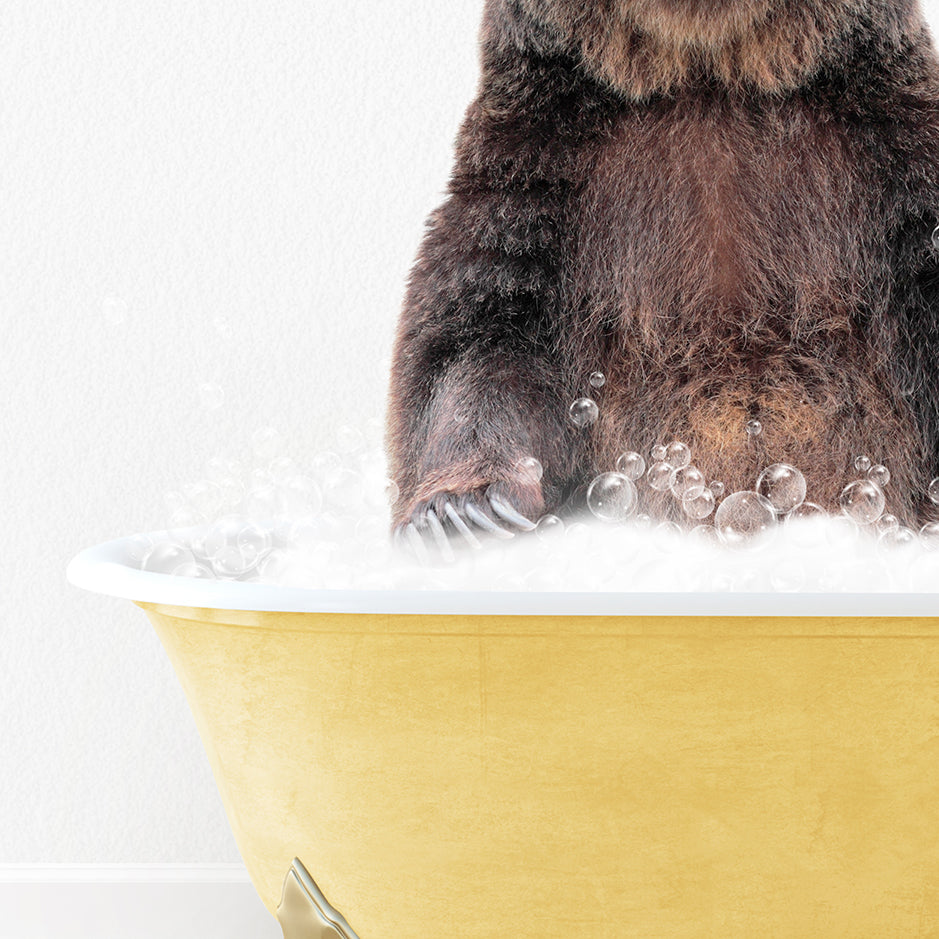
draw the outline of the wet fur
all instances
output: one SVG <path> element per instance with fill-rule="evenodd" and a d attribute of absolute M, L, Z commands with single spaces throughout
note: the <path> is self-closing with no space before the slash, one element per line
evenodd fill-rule
<path fill-rule="evenodd" d="M 474 492 L 501 481 L 524 513 L 553 510 L 592 474 L 612 468 L 619 453 L 681 438 L 693 447 L 696 464 L 731 490 L 750 488 L 768 462 L 789 461 L 807 473 L 810 497 L 832 508 L 860 452 L 887 463 L 894 477 L 887 489 L 889 509 L 911 523 L 925 514 L 924 488 L 939 471 L 939 262 L 929 242 L 939 207 L 939 67 L 920 13 L 906 0 L 666 0 L 490 0 L 482 29 L 482 85 L 461 129 L 449 198 L 431 217 L 409 287 L 397 334 L 389 414 L 389 452 L 401 494 L 394 513 L 399 524 L 441 494 Z M 588 432 L 572 426 L 566 411 L 597 368 L 609 377 L 598 397 L 602 417 Z M 531 453 L 546 466 L 542 487 L 520 478 L 514 464 Z M 744 427 L 752 417 L 763 421 L 763 435 L 750 439 Z"/>

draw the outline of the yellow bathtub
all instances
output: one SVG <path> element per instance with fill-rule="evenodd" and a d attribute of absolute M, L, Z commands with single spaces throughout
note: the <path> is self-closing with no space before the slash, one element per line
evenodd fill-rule
<path fill-rule="evenodd" d="M 372 939 L 568 939 L 572 937 L 922 937 L 939 935 L 939 597 L 914 595 L 572 594 L 341 593 L 190 580 L 131 570 L 122 540 L 83 552 L 68 571 L 78 586 L 135 600 L 151 619 L 185 689 L 242 856 L 261 897 L 289 936 Z"/>

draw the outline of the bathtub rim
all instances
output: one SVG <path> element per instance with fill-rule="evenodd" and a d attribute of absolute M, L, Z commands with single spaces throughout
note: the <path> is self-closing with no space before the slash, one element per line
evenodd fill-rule
<path fill-rule="evenodd" d="M 130 542 L 139 535 L 130 535 L 83 549 L 68 565 L 66 576 L 72 585 L 98 594 L 169 607 L 292 613 L 343 613 L 367 615 L 554 616 L 830 617 L 939 617 L 939 593 L 845 593 L 587 592 L 415 591 L 329 590 L 226 581 L 202 580 L 139 570 L 126 563 Z"/>

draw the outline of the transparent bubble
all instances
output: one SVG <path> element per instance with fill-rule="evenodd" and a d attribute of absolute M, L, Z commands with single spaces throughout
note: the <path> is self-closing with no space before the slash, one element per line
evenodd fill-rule
<path fill-rule="evenodd" d="M 874 524 L 882 515 L 885 507 L 885 497 L 881 488 L 874 482 L 870 480 L 858 480 L 849 484 L 842 492 L 840 499 L 841 508 L 844 514 L 860 525 Z"/>
<path fill-rule="evenodd" d="M 188 505 L 188 501 L 182 492 L 174 490 L 165 493 L 163 498 L 167 508 L 171 513 Z"/>
<path fill-rule="evenodd" d="M 935 521 L 924 524 L 921 528 L 919 534 L 920 540 L 924 547 L 931 551 L 939 550 L 939 522 Z"/>
<path fill-rule="evenodd" d="M 312 475 L 320 485 L 328 485 L 333 478 L 343 469 L 343 464 L 339 455 L 331 451 L 321 451 L 314 456 L 310 464 L 310 471 Z"/>
<path fill-rule="evenodd" d="M 622 454 L 617 460 L 616 465 L 616 471 L 630 479 L 635 481 L 641 478 L 645 472 L 646 468 L 646 462 L 642 455 L 637 452 L 631 451 Z"/>
<path fill-rule="evenodd" d="M 757 480 L 756 491 L 767 500 L 778 514 L 786 514 L 797 508 L 805 501 L 807 490 L 806 478 L 799 470 L 787 464 L 777 463 L 765 468 Z"/>
<path fill-rule="evenodd" d="M 935 250 L 939 251 L 939 226 L 933 230 L 931 238 L 932 245 Z"/>
<path fill-rule="evenodd" d="M 198 513 L 189 506 L 185 506 L 172 513 L 170 517 L 169 530 L 170 535 L 177 540 L 182 541 L 186 539 L 188 530 L 196 526 L 204 524 L 206 520 L 204 516 Z"/>
<path fill-rule="evenodd" d="M 229 578 L 237 578 L 253 570 L 260 560 L 259 556 L 251 551 L 245 551 L 236 544 L 226 546 L 212 557 L 212 567 L 217 576 Z"/>
<path fill-rule="evenodd" d="M 705 488 L 703 491 L 691 497 L 685 497 L 682 501 L 682 507 L 684 514 L 693 519 L 702 519 L 707 517 L 715 510 L 716 504 L 716 500 L 711 490 Z"/>
<path fill-rule="evenodd" d="M 805 501 L 790 511 L 786 520 L 792 519 L 793 520 L 822 519 L 827 518 L 828 514 L 825 509 L 818 504 Z"/>
<path fill-rule="evenodd" d="M 932 480 L 928 488 L 927 493 L 931 501 L 936 504 L 939 504 L 939 478 L 937 478 Z"/>
<path fill-rule="evenodd" d="M 287 456 L 280 456 L 273 459 L 266 470 L 270 475 L 270 481 L 277 481 L 289 478 L 295 475 L 299 472 L 297 465 L 293 459 Z"/>
<path fill-rule="evenodd" d="M 652 461 L 656 463 L 662 462 L 666 462 L 667 456 L 667 447 L 663 444 L 659 444 L 652 449 L 651 454 Z"/>
<path fill-rule="evenodd" d="M 689 536 L 694 542 L 711 546 L 720 544 L 720 539 L 718 531 L 713 525 L 702 524 L 696 526 L 690 531 Z"/>
<path fill-rule="evenodd" d="M 281 499 L 277 488 L 273 485 L 264 485 L 252 489 L 248 494 L 245 503 L 246 514 L 252 518 L 263 521 L 273 520 L 281 511 Z"/>
<path fill-rule="evenodd" d="M 145 559 L 155 545 L 155 541 L 149 535 L 141 534 L 128 539 L 125 556 L 129 564 L 139 568 L 141 567 Z"/>
<path fill-rule="evenodd" d="M 339 453 L 343 455 L 351 455 L 357 453 L 365 448 L 366 442 L 363 433 L 356 427 L 349 425 L 342 425 L 338 430 L 336 440 L 336 447 Z"/>
<path fill-rule="evenodd" d="M 587 397 L 575 400 L 571 405 L 569 410 L 570 418 L 575 425 L 581 428 L 589 426 L 595 423 L 599 415 L 599 409 L 595 401 Z"/>
<path fill-rule="evenodd" d="M 779 592 L 798 592 L 805 588 L 807 580 L 805 565 L 801 558 L 784 556 L 774 560 L 770 569 L 770 583 L 773 589 Z"/>
<path fill-rule="evenodd" d="M 671 480 L 670 487 L 672 494 L 679 499 L 692 499 L 702 494 L 706 488 L 706 480 L 704 474 L 695 465 L 689 465 L 676 470 Z"/>
<path fill-rule="evenodd" d="M 664 461 L 677 470 L 682 469 L 690 464 L 692 456 L 690 448 L 686 444 L 676 441 L 674 441 L 667 446 Z"/>
<path fill-rule="evenodd" d="M 764 497 L 753 491 L 739 491 L 724 499 L 718 508 L 715 517 L 715 525 L 724 544 L 735 546 L 742 544 L 773 529 L 776 523 L 776 516 L 773 507 Z"/>
<path fill-rule="evenodd" d="M 898 528 L 901 526 L 898 518 L 891 514 L 884 514 L 876 523 L 877 531 L 881 534 Z"/>
<path fill-rule="evenodd" d="M 763 431 L 763 426 L 761 421 L 755 419 L 748 422 L 746 426 L 746 431 L 749 436 L 754 437 L 761 435 Z"/>
<path fill-rule="evenodd" d="M 464 408 L 458 408 L 453 411 L 453 422 L 459 426 L 466 424 L 469 420 L 470 415 L 468 410 Z"/>
<path fill-rule="evenodd" d="M 221 518 L 211 525 L 202 537 L 200 554 L 208 558 L 213 558 L 225 548 L 236 545 L 238 534 L 248 522 L 243 516 L 232 514 Z"/>
<path fill-rule="evenodd" d="M 321 489 L 311 477 L 298 474 L 285 481 L 280 488 L 279 497 L 279 503 L 281 511 L 289 515 L 297 515 L 316 514 L 321 511 L 323 504 L 323 495 Z"/>
<path fill-rule="evenodd" d="M 265 427 L 259 429 L 252 434 L 251 445 L 254 455 L 263 462 L 268 463 L 281 454 L 285 444 L 284 440 L 280 433 L 273 427 Z"/>
<path fill-rule="evenodd" d="M 918 540 L 916 533 L 904 526 L 899 526 L 881 533 L 878 540 L 881 546 L 892 549 L 909 548 L 917 544 Z"/>
<path fill-rule="evenodd" d="M 637 502 L 637 492 L 634 483 L 627 477 L 618 473 L 606 473 L 595 478 L 588 489 L 587 496 L 588 507 L 594 516 L 603 521 L 610 522 L 621 522 L 634 512 Z"/>
<path fill-rule="evenodd" d="M 872 467 L 867 473 L 867 477 L 882 488 L 889 484 L 891 477 L 889 469 L 883 465 L 879 464 Z"/>
<path fill-rule="evenodd" d="M 649 485 L 653 490 L 665 492 L 671 489 L 676 472 L 673 467 L 664 462 L 659 462 L 653 464 L 649 470 L 646 478 Z"/>
<path fill-rule="evenodd" d="M 563 534 L 565 530 L 565 524 L 562 519 L 557 516 L 548 514 L 544 516 L 537 522 L 535 531 L 537 536 L 542 539 L 553 538 Z"/>
<path fill-rule="evenodd" d="M 531 484 L 537 483 L 542 480 L 544 471 L 541 462 L 534 457 L 528 456 L 522 458 L 516 462 L 514 469 L 524 483 Z"/>
<path fill-rule="evenodd" d="M 202 481 L 184 487 L 184 494 L 193 510 L 207 518 L 213 517 L 222 509 L 224 501 L 222 491 L 218 485 L 210 481 Z"/>
<path fill-rule="evenodd" d="M 248 523 L 239 530 L 236 536 L 236 546 L 242 551 L 245 556 L 257 560 L 271 548 L 272 539 L 270 531 L 255 524 Z"/>
<path fill-rule="evenodd" d="M 184 564 L 195 563 L 195 559 L 190 549 L 178 543 L 171 541 L 155 544 L 142 561 L 142 569 L 146 571 L 170 574 Z"/>
<path fill-rule="evenodd" d="M 867 455 L 861 455 L 856 458 L 854 462 L 854 466 L 857 472 L 866 475 L 873 465 L 872 460 Z"/>
<path fill-rule="evenodd" d="M 722 498 L 725 492 L 725 484 L 721 481 L 712 481 L 708 487 L 714 495 L 716 499 Z"/>
<path fill-rule="evenodd" d="M 354 512 L 362 503 L 363 498 L 361 475 L 352 470 L 342 469 L 330 479 L 325 488 L 324 495 L 324 502 L 334 511 L 344 513 Z"/>
<path fill-rule="evenodd" d="M 199 398 L 201 407 L 208 411 L 218 410 L 224 404 L 225 393 L 221 386 L 215 383 L 206 382 L 199 385 Z"/>
<path fill-rule="evenodd" d="M 215 575 L 211 567 L 206 564 L 194 560 L 190 562 L 185 562 L 174 569 L 171 573 L 175 576 L 189 577 L 196 579 L 215 579 Z"/>
<path fill-rule="evenodd" d="M 386 498 L 386 505 L 394 506 L 397 503 L 400 496 L 400 489 L 396 482 L 388 478 L 383 490 Z"/>
<path fill-rule="evenodd" d="M 606 377 L 602 372 L 598 371 L 592 373 L 589 379 L 589 384 L 595 389 L 599 389 L 605 386 L 606 382 Z"/>

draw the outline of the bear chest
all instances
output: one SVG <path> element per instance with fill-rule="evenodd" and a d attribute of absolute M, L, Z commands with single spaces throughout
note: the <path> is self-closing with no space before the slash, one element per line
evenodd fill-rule
<path fill-rule="evenodd" d="M 872 302 L 869 288 L 885 279 L 877 274 L 884 260 L 874 212 L 874 186 L 859 148 L 841 124 L 795 101 L 767 110 L 701 100 L 635 110 L 623 116 L 617 129 L 600 148 L 582 200 L 578 225 L 574 281 L 580 307 L 657 342 L 677 329 L 698 331 L 708 323 L 719 323 L 724 339 L 752 336 L 754 323 L 773 323 L 775 331 L 791 335 L 848 332 L 859 307 Z"/>

